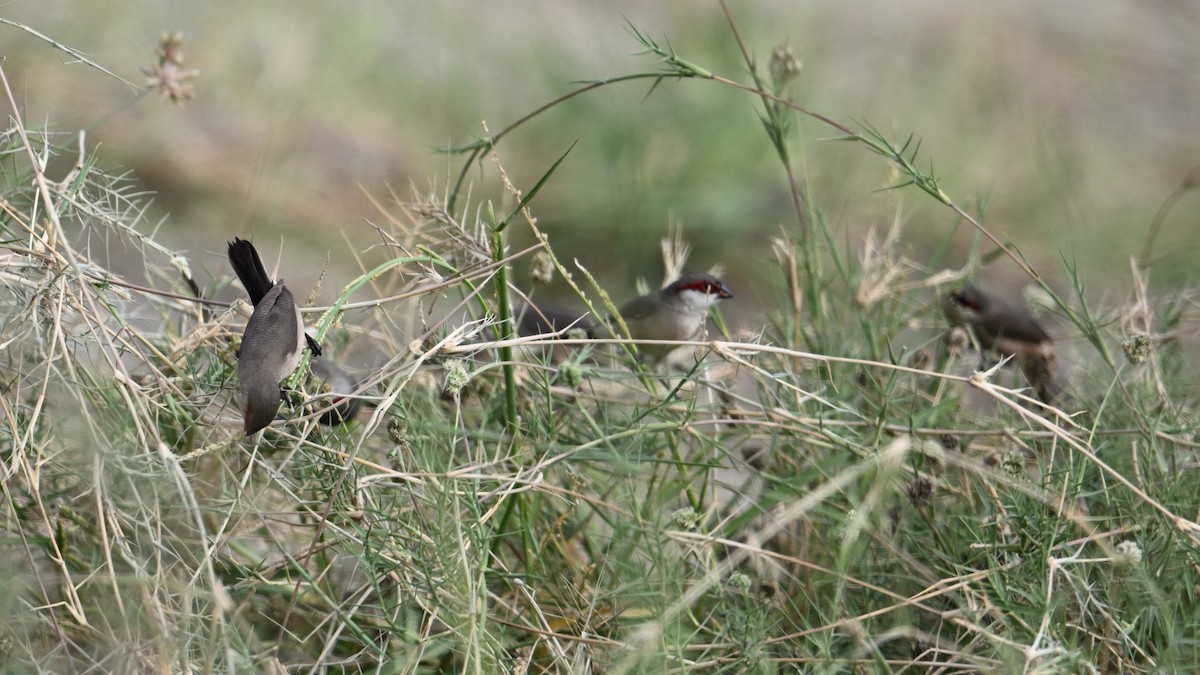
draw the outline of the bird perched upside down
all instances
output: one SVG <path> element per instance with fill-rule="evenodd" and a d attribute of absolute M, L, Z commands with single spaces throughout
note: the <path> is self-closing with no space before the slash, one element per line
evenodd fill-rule
<path fill-rule="evenodd" d="M 315 354 L 321 353 L 318 345 L 305 334 L 301 317 L 293 296 L 281 280 L 272 283 L 252 242 L 235 238 L 228 246 L 228 257 L 231 265 L 251 299 L 254 309 L 244 331 L 238 357 L 238 377 L 242 392 L 242 405 L 245 435 L 250 435 L 269 425 L 273 421 L 281 403 L 280 383 L 298 367 L 306 339 Z"/>

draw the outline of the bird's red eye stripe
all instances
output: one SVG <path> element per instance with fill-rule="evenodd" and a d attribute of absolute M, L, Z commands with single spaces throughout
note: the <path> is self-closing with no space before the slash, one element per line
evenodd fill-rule
<path fill-rule="evenodd" d="M 954 296 L 956 302 L 961 305 L 966 307 L 974 311 L 980 311 L 981 308 L 979 304 L 968 298 L 965 294 L 959 293 Z"/>
<path fill-rule="evenodd" d="M 707 280 L 701 279 L 683 286 L 681 290 L 690 290 L 709 295 L 726 296 L 730 293 L 722 284 Z"/>

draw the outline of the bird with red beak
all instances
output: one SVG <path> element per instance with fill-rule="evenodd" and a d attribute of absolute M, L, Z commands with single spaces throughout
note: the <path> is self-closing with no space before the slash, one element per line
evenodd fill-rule
<path fill-rule="evenodd" d="M 1058 368 L 1051 336 L 1025 308 L 969 284 L 945 296 L 942 303 L 943 312 L 952 323 L 969 327 L 982 351 L 993 351 L 1002 356 L 1011 356 L 1016 360 L 1043 402 L 1049 402 L 1060 393 L 1062 386 L 1057 380 Z"/>
<path fill-rule="evenodd" d="M 723 282 L 710 274 L 684 274 L 674 282 L 656 291 L 636 298 L 619 307 L 618 311 L 629 330 L 630 337 L 636 340 L 672 341 L 690 341 L 701 333 L 710 309 L 721 300 L 734 297 L 732 290 Z M 680 346 L 668 344 L 638 344 L 641 357 L 651 365 L 655 365 Z"/>
<path fill-rule="evenodd" d="M 352 395 L 359 389 L 359 383 L 352 375 L 324 356 L 314 356 L 310 361 L 310 380 L 319 380 L 332 396 L 321 403 L 321 409 L 328 408 L 318 419 L 319 422 L 328 426 L 335 426 L 347 423 L 354 418 L 362 407 L 362 399 Z"/>

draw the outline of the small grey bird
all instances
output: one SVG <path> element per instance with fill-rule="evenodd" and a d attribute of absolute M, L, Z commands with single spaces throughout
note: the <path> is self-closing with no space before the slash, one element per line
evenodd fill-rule
<path fill-rule="evenodd" d="M 1062 386 L 1057 380 L 1058 370 L 1056 356 L 1050 335 L 1024 307 L 1014 304 L 969 284 L 945 297 L 942 303 L 943 312 L 953 324 L 970 326 L 982 350 L 1014 357 L 1041 400 L 1048 403 L 1061 392 Z"/>
<path fill-rule="evenodd" d="M 305 334 L 301 317 L 292 294 L 281 280 L 272 283 L 253 244 L 235 237 L 228 245 L 228 257 L 231 265 L 251 299 L 254 309 L 244 331 L 238 357 L 238 378 L 241 385 L 245 435 L 250 435 L 269 425 L 273 421 L 281 403 L 280 383 L 297 368 L 306 339 L 315 354 L 320 355 L 319 346 Z"/>
<path fill-rule="evenodd" d="M 521 336 L 532 336 L 558 332 L 564 329 L 579 330 L 591 337 L 598 325 L 591 317 L 561 306 L 549 304 L 526 304 L 519 307 L 516 312 L 519 318 L 517 326 L 517 333 Z"/>
<path fill-rule="evenodd" d="M 590 316 L 561 306 L 550 304 L 537 304 L 527 303 L 517 307 L 515 314 L 518 318 L 516 331 L 519 336 L 524 337 L 543 335 L 569 329 L 562 337 L 572 337 L 580 334 L 588 338 L 596 338 L 597 322 Z M 531 352 L 544 358 L 547 354 L 554 364 L 565 362 L 571 356 L 571 346 L 557 344 L 550 347 L 535 348 L 530 344 Z"/>
<path fill-rule="evenodd" d="M 335 407 L 323 413 L 318 422 L 330 426 L 344 424 L 356 416 L 361 407 L 362 401 L 357 398 L 349 398 L 344 396 L 356 392 L 358 384 L 351 375 L 324 356 L 314 356 L 310 362 L 311 375 L 324 381 L 325 385 L 334 396 L 330 399 L 322 399 L 319 407 L 324 408 L 331 404 Z"/>
<path fill-rule="evenodd" d="M 733 292 L 726 284 L 709 274 L 685 274 L 664 288 L 629 301 L 617 309 L 629 329 L 631 337 L 636 340 L 659 340 L 688 341 L 699 335 L 706 321 L 709 309 L 721 300 L 734 297 Z M 642 344 L 637 346 L 641 354 L 653 366 L 677 348 L 677 345 L 661 344 Z"/>

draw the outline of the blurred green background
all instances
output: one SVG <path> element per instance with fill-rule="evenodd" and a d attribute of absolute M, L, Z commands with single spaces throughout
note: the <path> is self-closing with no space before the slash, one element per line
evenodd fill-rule
<path fill-rule="evenodd" d="M 106 167 L 128 167 L 142 186 L 158 194 L 146 227 L 164 217 L 160 235 L 168 245 L 188 252 L 194 266 L 224 275 L 223 242 L 235 235 L 255 237 L 272 262 L 286 236 L 284 275 L 293 283 L 314 280 L 332 250 L 335 262 L 322 294 L 333 295 L 355 271 L 344 241 L 359 251 L 379 241 L 366 221 L 383 219 L 367 195 L 390 202 L 389 189 L 408 200 L 410 186 L 442 192 L 464 160 L 433 151 L 507 124 L 587 80 L 656 69 L 630 33 L 625 20 L 694 62 L 733 80 L 748 80 L 735 42 L 718 3 L 574 2 L 433 3 L 368 0 L 350 3 L 13 0 L 0 13 L 64 43 L 139 85 L 163 31 L 183 32 L 186 66 L 201 70 L 194 101 L 180 108 L 150 95 L 135 102 L 131 89 L 12 26 L 0 26 L 3 64 L 30 126 L 70 132 L 87 126 Z M 744 38 L 764 69 L 773 46 L 788 43 L 805 66 L 793 93 L 796 102 L 846 123 L 866 121 L 897 142 L 913 134 L 921 143 L 920 167 L 934 166 L 945 191 L 969 210 L 986 201 L 986 222 L 1061 286 L 1061 253 L 1074 258 L 1093 287 L 1119 291 L 1159 204 L 1200 159 L 1200 3 L 1174 0 L 970 3 L 948 0 L 838 2 L 772 1 L 730 4 Z M 505 139 L 499 150 L 514 183 L 527 190 L 572 142 L 579 144 L 532 206 L 562 260 L 580 259 L 619 295 L 640 275 L 654 284 L 661 276 L 658 241 L 672 221 L 684 226 L 696 268 L 720 262 L 747 305 L 771 301 L 762 263 L 773 259 L 767 238 L 796 227 L 783 174 L 758 120 L 758 99 L 714 82 L 665 80 L 648 96 L 648 81 L 607 86 L 554 109 Z M 855 144 L 830 142 L 836 131 L 806 117 L 798 121 L 797 165 L 819 209 L 854 248 L 866 230 L 902 220 L 908 257 L 917 262 L 957 224 L 953 214 L 916 190 L 881 191 L 896 179 L 884 161 Z M 1191 280 L 1200 197 L 1192 195 L 1171 212 L 1157 246 L 1160 278 L 1176 285 Z M 490 159 L 471 172 L 472 200 L 505 198 Z M 973 233 L 960 226 L 948 264 L 961 264 Z M 1012 274 L 1011 263 L 1002 260 L 990 274 Z M 512 243 L 520 245 L 528 233 L 520 226 Z"/>

